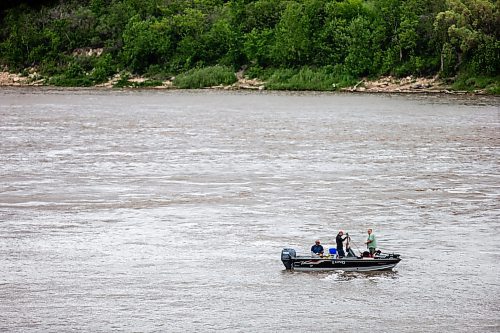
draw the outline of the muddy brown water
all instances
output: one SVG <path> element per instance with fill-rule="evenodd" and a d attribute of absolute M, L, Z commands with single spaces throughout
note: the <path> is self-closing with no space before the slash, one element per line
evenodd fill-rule
<path fill-rule="evenodd" d="M 0 331 L 15 332 L 305 332 L 369 332 L 498 332 L 500 328 L 499 274 L 500 121 L 499 98 L 432 95 L 377 95 L 246 92 L 17 89 L 0 89 Z M 350 232 L 357 250 L 362 250 L 367 228 L 372 227 L 382 250 L 400 253 L 403 259 L 395 271 L 378 273 L 302 273 L 285 271 L 280 259 L 281 248 L 291 247 L 304 254 L 318 237 L 329 248 L 339 228 Z"/>

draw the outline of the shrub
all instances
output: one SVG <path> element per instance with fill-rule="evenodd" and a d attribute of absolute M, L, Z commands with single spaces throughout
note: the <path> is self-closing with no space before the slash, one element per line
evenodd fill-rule
<path fill-rule="evenodd" d="M 169 79 L 173 76 L 171 72 L 163 67 L 163 66 L 157 64 L 155 65 L 150 65 L 144 75 L 152 80 L 156 80 L 161 81 L 168 79 Z"/>
<path fill-rule="evenodd" d="M 113 86 L 113 88 L 120 88 L 127 87 L 131 86 L 131 82 L 129 81 L 130 77 L 130 75 L 126 74 L 122 74 L 119 79 Z"/>
<path fill-rule="evenodd" d="M 284 70 L 283 69 L 277 70 L 273 74 L 266 85 L 266 88 L 277 90 L 308 90 L 329 91 L 333 91 L 345 86 L 349 85 L 353 82 L 351 76 L 338 74 L 334 73 L 328 68 L 312 69 L 308 67 L 304 67 L 298 71 L 288 69 Z"/>
<path fill-rule="evenodd" d="M 107 81 L 109 77 L 116 73 L 116 67 L 113 63 L 112 55 L 108 54 L 105 54 L 99 57 L 98 57 L 96 61 L 93 69 L 90 75 L 95 84 L 101 83 Z"/>
<path fill-rule="evenodd" d="M 51 77 L 49 81 L 49 85 L 62 86 L 75 87 L 86 86 L 90 86 L 94 83 L 92 81 L 80 64 L 76 62 L 71 62 L 62 74 Z"/>
<path fill-rule="evenodd" d="M 156 80 L 146 80 L 142 82 L 131 82 L 131 87 L 139 88 L 154 87 L 160 86 L 163 84 L 162 81 Z"/>
<path fill-rule="evenodd" d="M 465 71 L 460 73 L 455 81 L 452 86 L 453 89 L 457 90 L 472 91 L 480 89 L 486 90 L 489 93 L 495 94 L 499 94 L 500 90 L 500 77 L 494 77 L 476 76 L 472 75 L 468 72 Z"/>
<path fill-rule="evenodd" d="M 232 69 L 227 67 L 217 65 L 209 67 L 193 69 L 179 75 L 174 79 L 173 83 L 177 88 L 194 89 L 222 85 L 229 85 L 237 81 L 237 79 Z"/>
<path fill-rule="evenodd" d="M 276 70 L 272 68 L 263 68 L 257 65 L 253 65 L 255 66 L 248 67 L 245 71 L 244 73 L 246 77 L 248 77 L 252 79 L 256 79 L 267 80 L 271 77 Z"/>

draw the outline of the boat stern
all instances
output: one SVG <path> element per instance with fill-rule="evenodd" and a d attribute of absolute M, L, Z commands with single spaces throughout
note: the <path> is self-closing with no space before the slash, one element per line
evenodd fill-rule
<path fill-rule="evenodd" d="M 296 256 L 296 252 L 294 249 L 288 248 L 284 248 L 281 253 L 281 260 L 287 270 L 291 270 L 292 268 L 293 262 L 293 258 L 297 257 Z"/>

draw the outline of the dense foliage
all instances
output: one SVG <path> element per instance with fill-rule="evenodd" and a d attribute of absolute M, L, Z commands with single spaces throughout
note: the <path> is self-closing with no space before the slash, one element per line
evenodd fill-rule
<path fill-rule="evenodd" d="M 413 75 L 423 76 L 439 74 L 443 77 L 476 78 L 472 85 L 484 81 L 498 83 L 500 58 L 500 17 L 497 1 L 488 0 L 214 0 L 74 0 L 70 1 L 7 1 L 0 13 L 0 62 L 13 71 L 35 66 L 41 74 L 51 78 L 51 83 L 66 85 L 89 85 L 105 81 L 115 73 L 126 71 L 158 79 L 205 67 L 237 70 L 243 67 L 255 76 L 268 78 L 275 88 L 299 89 L 303 80 L 312 82 L 311 89 L 335 89 L 336 83 L 347 84 L 360 77 L 375 77 L 389 74 L 398 76 Z"/>

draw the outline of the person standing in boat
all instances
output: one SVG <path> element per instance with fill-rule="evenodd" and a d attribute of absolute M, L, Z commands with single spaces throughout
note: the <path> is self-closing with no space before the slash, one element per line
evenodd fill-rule
<path fill-rule="evenodd" d="M 320 243 L 320 239 L 316 240 L 314 245 L 311 248 L 311 254 L 314 255 L 323 256 L 324 252 L 324 248 L 323 247 Z"/>
<path fill-rule="evenodd" d="M 337 236 L 336 237 L 336 242 L 337 252 L 339 257 L 345 257 L 345 253 L 343 247 L 343 243 L 347 238 L 347 236 L 342 237 L 343 235 L 343 230 L 340 230 Z"/>
<path fill-rule="evenodd" d="M 374 255 L 376 251 L 377 243 L 375 236 L 373 233 L 373 231 L 370 227 L 367 232 L 368 232 L 368 237 L 366 242 L 365 242 L 369 251 L 371 257 L 372 256 Z"/>

